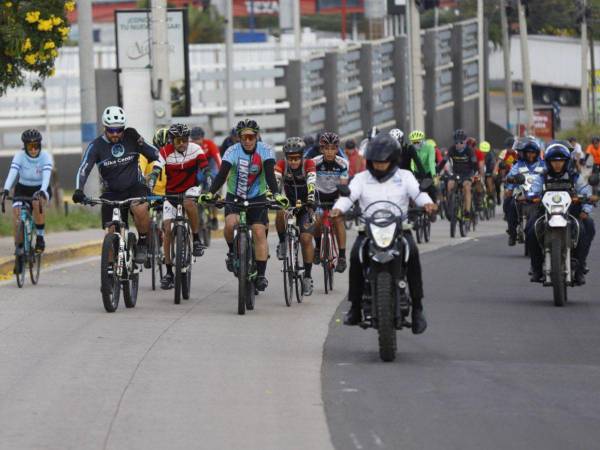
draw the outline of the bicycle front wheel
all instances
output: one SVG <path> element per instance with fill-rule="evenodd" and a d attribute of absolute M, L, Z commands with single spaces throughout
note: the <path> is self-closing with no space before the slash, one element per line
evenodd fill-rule
<path fill-rule="evenodd" d="M 290 242 L 289 235 L 286 234 L 285 243 L 286 254 L 283 260 L 283 270 L 284 298 L 286 306 L 290 307 L 292 303 L 293 293 L 292 287 L 293 281 L 293 266 L 290 249 Z"/>
<path fill-rule="evenodd" d="M 113 233 L 110 233 L 105 236 L 102 247 L 101 266 L 101 289 L 103 304 L 106 311 L 110 313 L 115 312 L 118 306 L 120 294 L 120 281 L 116 271 L 115 262 L 118 258 L 119 240 L 119 236 Z"/>
<path fill-rule="evenodd" d="M 321 262 L 323 269 L 324 276 L 325 294 L 328 294 L 330 289 L 329 279 L 330 275 L 330 263 L 329 259 L 330 249 L 329 234 L 326 229 L 323 234 L 322 240 L 321 257 Z"/>
<path fill-rule="evenodd" d="M 128 233 L 127 249 L 128 261 L 131 261 L 131 266 L 128 268 L 127 279 L 122 282 L 123 297 L 126 308 L 132 308 L 136 306 L 139 282 L 139 274 L 135 262 L 132 261 L 134 257 L 136 238 L 135 234 L 132 232 Z"/>
<path fill-rule="evenodd" d="M 152 290 L 156 290 L 156 278 L 157 272 L 159 268 L 160 262 L 158 261 L 159 257 L 160 243 L 158 229 L 157 225 L 154 221 L 151 225 L 150 238 L 150 246 L 151 274 L 151 284 Z"/>
<path fill-rule="evenodd" d="M 177 224 L 174 228 L 174 236 L 172 252 L 172 261 L 175 261 L 174 300 L 174 304 L 180 304 L 181 300 L 182 292 L 183 277 L 185 274 L 183 270 L 185 262 L 184 255 L 184 244 L 185 235 L 183 227 Z"/>
<path fill-rule="evenodd" d="M 30 277 L 32 284 L 36 285 L 38 283 L 41 265 L 42 254 L 34 252 L 30 254 L 29 263 L 29 269 Z"/>
<path fill-rule="evenodd" d="M 239 265 L 238 272 L 238 315 L 244 315 L 246 311 L 246 305 L 247 297 L 249 294 L 249 288 L 253 289 L 253 285 L 249 287 L 248 271 L 249 267 L 248 260 L 248 235 L 245 233 L 238 233 L 234 247 L 237 251 L 237 257 Z"/>
<path fill-rule="evenodd" d="M 292 249 L 293 247 L 293 268 L 294 280 L 296 299 L 298 303 L 302 303 L 303 297 L 303 276 L 302 269 L 300 266 L 299 261 L 300 245 L 297 237 L 293 242 Z"/>
<path fill-rule="evenodd" d="M 184 231 L 184 251 L 183 258 L 184 266 L 183 264 L 184 271 L 182 279 L 182 295 L 183 299 L 187 300 L 190 298 L 191 284 L 192 262 L 192 253 L 189 233 L 186 228 Z"/>

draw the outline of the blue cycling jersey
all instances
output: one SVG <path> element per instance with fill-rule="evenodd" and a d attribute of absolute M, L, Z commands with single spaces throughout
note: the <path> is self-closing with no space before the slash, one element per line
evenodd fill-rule
<path fill-rule="evenodd" d="M 41 186 L 40 189 L 46 193 L 50 182 L 51 174 L 53 167 L 53 160 L 51 154 L 44 150 L 41 150 L 40 154 L 35 158 L 30 157 L 25 151 L 18 152 L 13 158 L 7 178 L 4 185 L 4 190 L 10 190 L 13 186 L 18 175 L 19 178 L 19 184 L 32 187 L 35 186 Z"/>

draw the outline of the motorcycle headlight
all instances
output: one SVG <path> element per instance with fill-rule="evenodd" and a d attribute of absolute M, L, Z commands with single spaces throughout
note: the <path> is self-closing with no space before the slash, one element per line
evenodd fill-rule
<path fill-rule="evenodd" d="M 563 214 L 565 209 L 563 205 L 551 205 L 551 211 L 550 209 L 551 214 Z"/>
<path fill-rule="evenodd" d="M 391 224 L 381 227 L 371 224 L 370 229 L 371 235 L 376 245 L 380 248 L 387 248 L 392 244 L 396 230 L 397 224 L 392 222 Z"/>

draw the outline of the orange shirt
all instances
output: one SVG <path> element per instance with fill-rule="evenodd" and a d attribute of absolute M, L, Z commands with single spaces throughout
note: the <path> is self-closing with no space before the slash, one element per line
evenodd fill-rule
<path fill-rule="evenodd" d="M 600 164 L 600 147 L 596 148 L 592 145 L 594 144 L 589 144 L 587 148 L 586 149 L 586 153 L 592 155 L 594 159 L 594 164 Z"/>

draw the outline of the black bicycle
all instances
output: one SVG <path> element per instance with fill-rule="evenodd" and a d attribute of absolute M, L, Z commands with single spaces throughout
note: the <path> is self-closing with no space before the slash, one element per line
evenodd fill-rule
<path fill-rule="evenodd" d="M 101 289 L 103 304 L 106 311 L 110 313 L 115 312 L 119 303 L 120 293 L 122 289 L 124 302 L 127 308 L 132 308 L 136 306 L 141 268 L 135 261 L 135 252 L 136 238 L 135 233 L 129 231 L 127 224 L 122 217 L 121 208 L 125 206 L 129 207 L 133 201 L 145 202 L 147 197 L 137 197 L 119 201 L 115 201 L 99 198 L 87 198 L 83 203 L 91 206 L 103 204 L 113 207 L 112 220 L 103 225 L 111 230 L 105 235 L 102 246 L 101 267 Z"/>
<path fill-rule="evenodd" d="M 25 282 L 26 268 L 27 266 L 30 276 L 31 281 L 34 285 L 38 284 L 41 265 L 42 254 L 35 251 L 33 243 L 34 231 L 34 223 L 32 215 L 32 206 L 31 202 L 37 198 L 31 197 L 16 196 L 18 197 L 6 197 L 6 199 L 22 203 L 20 211 L 17 233 L 17 241 L 15 245 L 15 267 L 14 272 L 18 287 L 22 288 Z M 41 215 L 43 211 L 42 202 L 39 200 L 39 211 Z M 5 214 L 5 204 L 2 200 L 2 213 Z"/>
<path fill-rule="evenodd" d="M 409 220 L 412 224 L 413 228 L 415 232 L 417 243 L 421 244 L 423 242 L 429 242 L 431 235 L 431 224 L 430 215 L 425 212 L 424 208 L 420 207 L 409 208 Z"/>
<path fill-rule="evenodd" d="M 257 273 L 254 248 L 252 237 L 252 230 L 247 221 L 247 213 L 249 209 L 264 207 L 271 209 L 280 209 L 280 207 L 272 202 L 268 201 L 251 203 L 244 199 L 236 198 L 232 201 L 226 200 L 216 200 L 206 203 L 213 204 L 218 208 L 222 208 L 226 206 L 234 206 L 239 212 L 239 222 L 234 229 L 233 252 L 234 274 L 238 279 L 238 315 L 244 315 L 247 310 L 253 310 L 255 306 L 255 297 L 256 295 L 255 284 Z"/>
<path fill-rule="evenodd" d="M 285 256 L 283 263 L 282 271 L 284 279 L 284 290 L 285 302 L 288 307 L 291 306 L 293 298 L 295 292 L 297 302 L 301 303 L 303 299 L 303 290 L 304 268 L 300 263 L 301 246 L 299 241 L 300 231 L 296 223 L 297 214 L 305 207 L 299 200 L 295 206 L 285 210 L 286 233 L 285 234 Z"/>
<path fill-rule="evenodd" d="M 163 201 L 162 197 L 157 197 L 157 199 L 151 201 L 150 210 L 150 215 L 149 250 L 148 248 L 149 264 L 147 267 L 151 269 L 151 280 L 152 290 L 156 290 L 157 281 L 160 281 L 164 275 L 164 259 L 163 248 L 162 219 L 162 207 Z"/>
<path fill-rule="evenodd" d="M 450 226 L 450 237 L 454 238 L 456 233 L 456 226 L 459 225 L 459 230 L 461 237 L 465 237 L 467 235 L 469 228 L 468 220 L 464 216 L 464 202 L 465 204 L 463 189 L 463 185 L 464 179 L 458 175 L 455 175 L 451 178 L 456 182 L 453 189 L 448 196 L 448 205 L 447 212 L 449 216 Z"/>

